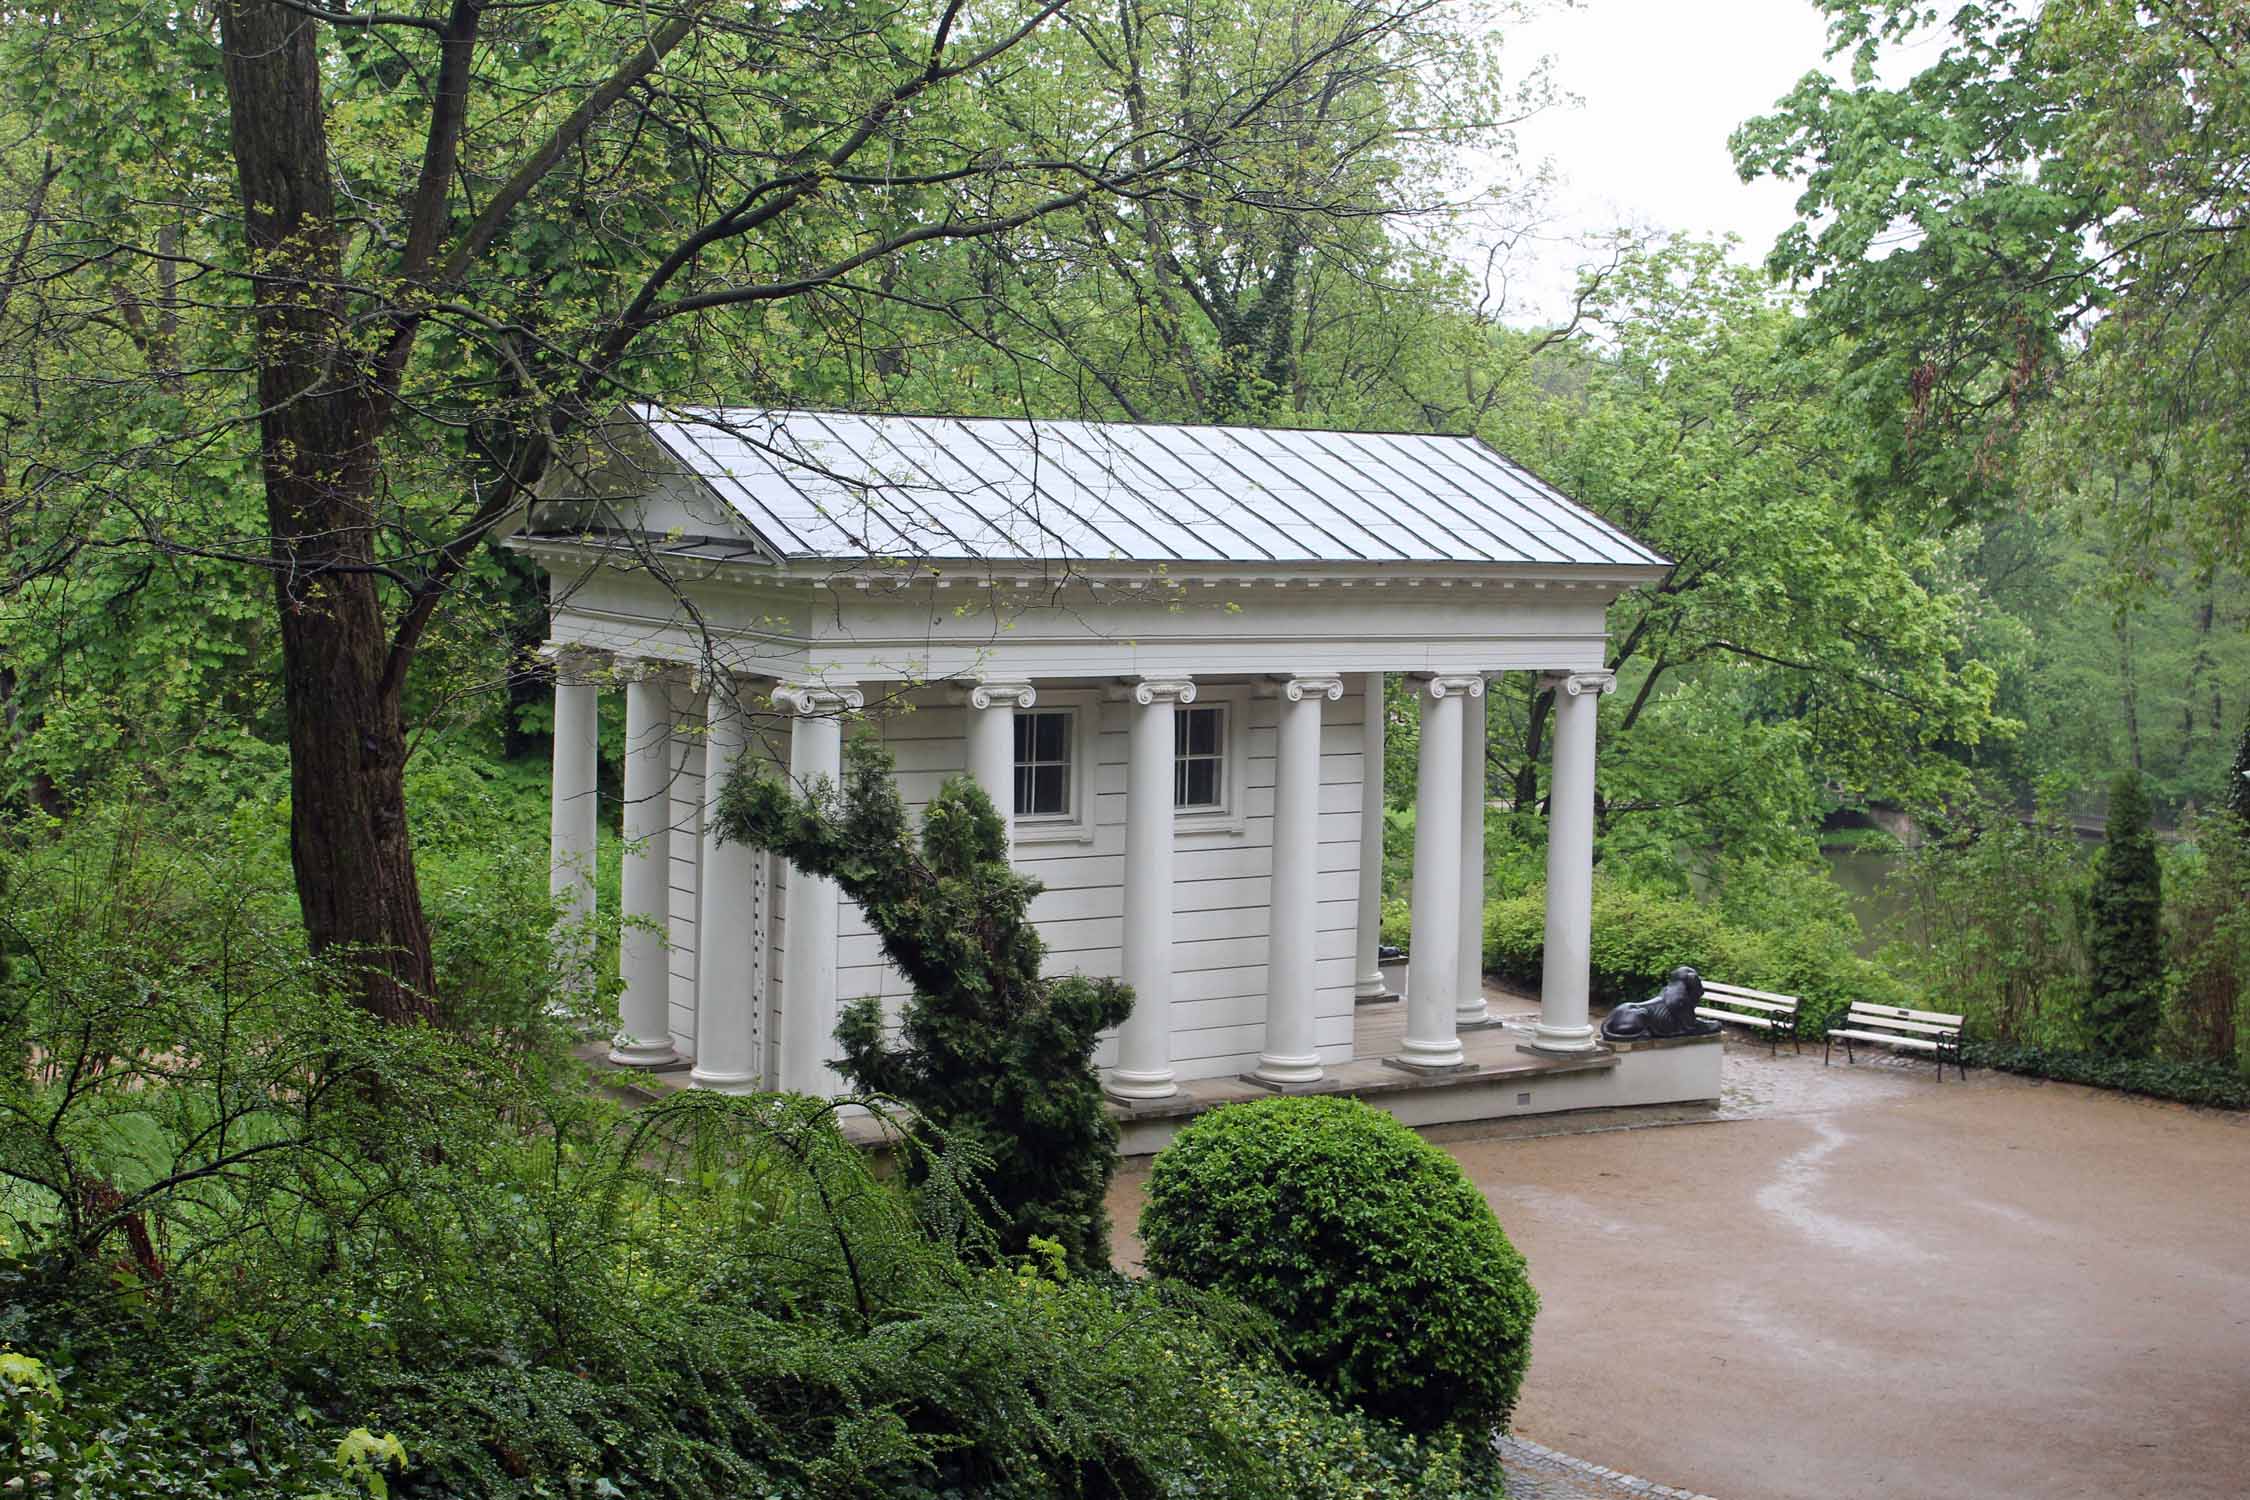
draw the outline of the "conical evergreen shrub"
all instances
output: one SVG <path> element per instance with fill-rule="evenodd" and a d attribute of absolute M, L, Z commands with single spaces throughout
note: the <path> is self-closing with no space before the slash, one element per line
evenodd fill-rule
<path fill-rule="evenodd" d="M 2153 1050 L 2161 1016 L 2165 971 L 2163 946 L 2161 872 L 2147 796 L 2136 772 L 2119 775 L 2112 788 L 2104 847 L 2098 859 L 2092 891 L 2088 949 L 2091 971 L 2087 1024 L 2093 1051 L 2113 1057 L 2144 1058 Z"/>
<path fill-rule="evenodd" d="M 848 751 L 844 791 L 820 783 L 801 795 L 779 780 L 735 775 L 722 791 L 719 819 L 722 835 L 777 852 L 799 867 L 833 880 L 861 906 L 890 960 L 913 986 L 894 1039 L 886 1034 L 879 1002 L 865 998 L 847 1007 L 837 1027 L 842 1069 L 862 1091 L 896 1097 L 917 1112 L 927 1136 L 990 1159 L 985 1185 L 995 1203 L 1000 1250 L 1025 1255 L 1034 1236 L 1059 1241 L 1073 1269 L 1108 1267 L 1107 1188 L 1118 1167 L 1117 1137 L 1091 1059 L 1099 1034 L 1130 1014 L 1131 990 L 1115 980 L 1042 976 L 1045 946 L 1027 911 L 1040 886 L 1009 863 L 1005 825 L 982 788 L 964 776 L 947 781 L 928 805 L 917 836 L 897 790 L 889 754 L 874 742 L 855 741 Z"/>

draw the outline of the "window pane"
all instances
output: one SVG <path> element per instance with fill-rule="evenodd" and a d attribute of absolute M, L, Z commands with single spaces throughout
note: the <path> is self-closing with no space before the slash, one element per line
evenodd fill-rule
<path fill-rule="evenodd" d="M 1015 768 L 1013 805 L 1015 814 L 1020 817 L 1034 811 L 1033 769 L 1029 767 L 1019 765 Z"/>
<path fill-rule="evenodd" d="M 1044 713 L 1037 716 L 1036 725 L 1035 758 L 1040 761 L 1062 761 L 1067 759 L 1067 715 L 1060 713 Z"/>
<path fill-rule="evenodd" d="M 1177 803 L 1183 806 L 1207 807 L 1219 805 L 1218 778 L 1221 761 L 1216 758 L 1194 758 L 1180 761 L 1176 778 Z"/>
<path fill-rule="evenodd" d="M 1031 749 L 1033 744 L 1035 715 L 1017 713 L 1013 720 L 1014 742 L 1014 760 L 1019 764 L 1032 758 Z"/>
<path fill-rule="evenodd" d="M 1186 739 L 1185 752 L 1194 755 L 1216 755 L 1220 748 L 1219 741 L 1220 709 L 1214 708 L 1190 709 L 1183 719 Z"/>
<path fill-rule="evenodd" d="M 1058 815 L 1068 812 L 1067 767 L 1060 765 L 1043 765 L 1032 769 L 1033 785 L 1032 812 L 1044 815 Z"/>

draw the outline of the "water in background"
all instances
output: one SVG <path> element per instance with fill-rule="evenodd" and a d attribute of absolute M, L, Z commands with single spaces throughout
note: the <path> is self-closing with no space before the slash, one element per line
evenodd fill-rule
<path fill-rule="evenodd" d="M 1885 890 L 1884 881 L 1900 862 L 1897 853 L 1846 846 L 1824 848 L 1822 852 L 1832 880 L 1848 894 L 1863 934 L 1857 950 L 1864 957 L 1872 957 L 1884 940 L 1884 929 L 1904 906 L 1895 892 Z"/>

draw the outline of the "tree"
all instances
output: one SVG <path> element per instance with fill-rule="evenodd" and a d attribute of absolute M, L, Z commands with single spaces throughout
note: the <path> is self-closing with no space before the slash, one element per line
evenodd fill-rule
<path fill-rule="evenodd" d="M 2225 793 L 2221 800 L 2224 808 L 2239 822 L 2250 828 L 2250 722 L 2246 722 L 2230 772 Z"/>
<path fill-rule="evenodd" d="M 2103 515 L 2146 564 L 2175 549 L 2201 568 L 2250 555 L 2240 477 L 2250 446 L 2236 415 L 2250 386 L 2250 317 L 2237 291 L 2250 277 L 2250 242 L 2241 213 L 2240 163 L 2250 155 L 2250 79 L 2239 62 L 2250 42 L 2250 13 L 2228 0 L 2055 0 L 1936 9 L 1906 0 L 1828 0 L 1832 56 L 1850 54 L 1849 83 L 1811 73 L 1767 116 L 1745 123 L 1732 140 L 1741 173 L 1803 179 L 1802 222 L 1783 235 L 1768 264 L 1803 285 L 1819 335 L 1854 339 L 1842 396 L 1878 439 L 1854 477 L 1863 498 L 1911 490 L 1956 515 L 1992 514 L 2027 475 L 2025 438 L 2052 419 L 2041 479 L 2083 474 L 2090 452 L 2120 486 Z M 1922 39 L 1935 29 L 1946 43 L 1939 59 L 1894 89 L 1876 82 L 1881 48 Z"/>
<path fill-rule="evenodd" d="M 1478 431 L 1579 501 L 1672 559 L 1665 577 L 1623 594 L 1610 611 L 1607 665 L 1620 674 L 1617 695 L 1604 714 L 1601 798 L 1605 848 L 1622 832 L 1670 868 L 1682 847 L 1770 857 L 1798 852 L 1823 789 L 1915 802 L 1933 800 L 1958 784 L 1961 767 L 1944 752 L 1977 744 L 1992 728 L 1993 673 L 1966 648 L 1978 600 L 1950 546 L 1889 512 L 1855 506 L 1848 480 L 1866 439 L 1832 399 L 1844 349 L 1795 344 L 1796 319 L 1751 272 L 1730 264 L 1724 246 L 1678 239 L 1625 257 L 1585 305 L 1604 346 L 1573 343 L 1541 354 Z M 1516 679 L 1492 701 L 1494 760 L 1521 810 L 1538 805 L 1552 697 L 1533 680 Z"/>
<path fill-rule="evenodd" d="M 2146 793 L 2137 774 L 2126 772 L 2113 782 L 2105 845 L 2099 856 L 2092 890 L 2088 950 L 2091 973 L 2087 1021 L 2094 1049 L 2109 1057 L 2140 1058 L 2150 1055 L 2161 1018 L 2165 979 L 2161 872 Z"/>
<path fill-rule="evenodd" d="M 1045 944 L 1027 914 L 1040 883 L 1013 871 L 1005 825 L 981 788 L 968 778 L 951 778 L 926 807 L 918 838 L 910 828 L 886 751 L 865 739 L 853 742 L 843 794 L 823 781 L 798 793 L 779 780 L 735 773 L 722 792 L 719 824 L 725 836 L 778 852 L 798 867 L 837 880 L 880 936 L 886 954 L 913 986 L 892 1044 L 879 1001 L 865 998 L 848 1007 L 837 1029 L 845 1070 L 862 1090 L 903 1100 L 944 1148 L 962 1147 L 992 1163 L 986 1182 L 998 1211 L 1001 1250 L 1024 1255 L 1034 1235 L 1059 1241 L 1074 1268 L 1105 1268 L 1109 1262 L 1105 1193 L 1118 1165 L 1117 1138 L 1091 1058 L 1100 1033 L 1123 1022 L 1131 1008 L 1131 991 L 1116 980 L 1042 976 Z"/>
<path fill-rule="evenodd" d="M 83 577 L 93 563 L 130 551 L 194 571 L 252 568 L 267 576 L 292 774 L 293 860 L 311 945 L 353 957 L 365 1006 L 400 1021 L 436 1014 L 430 947 L 411 855 L 403 784 L 409 680 L 494 538 L 532 495 L 570 484 L 568 446 L 621 399 L 649 394 L 730 404 L 803 396 L 806 351 L 851 346 L 898 256 L 1007 236 L 1124 196 L 1144 204 L 1230 182 L 1229 159 L 1288 110 L 1331 57 L 1382 43 L 1436 0 L 1351 0 L 1319 10 L 1200 90 L 1187 114 L 1145 127 L 1061 80 L 1084 75 L 1105 22 L 1061 25 L 1073 0 L 932 0 L 912 6 L 646 5 L 615 0 L 415 0 L 382 10 L 302 0 L 223 0 L 207 9 L 95 0 L 18 18 L 7 28 L 0 111 L 27 124 L 0 179 L 21 189 L 6 222 L 11 460 L 26 482 L 5 495 L 9 585 Z M 1160 30 L 1164 19 L 1128 0 L 1121 15 Z"/>

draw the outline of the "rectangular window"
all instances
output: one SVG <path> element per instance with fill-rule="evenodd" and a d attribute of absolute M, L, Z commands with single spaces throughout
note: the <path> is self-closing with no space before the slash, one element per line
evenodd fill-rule
<path fill-rule="evenodd" d="M 1175 807 L 1182 809 L 1216 809 L 1224 806 L 1225 706 L 1215 706 L 1183 707 L 1175 713 Z"/>
<path fill-rule="evenodd" d="M 1072 710 L 1019 712 L 1014 717 L 1014 812 L 1017 817 L 1069 817 L 1072 811 L 1070 778 L 1073 746 Z"/>

